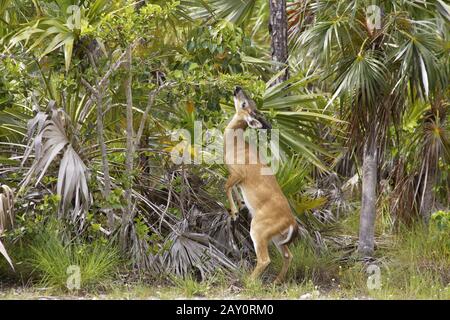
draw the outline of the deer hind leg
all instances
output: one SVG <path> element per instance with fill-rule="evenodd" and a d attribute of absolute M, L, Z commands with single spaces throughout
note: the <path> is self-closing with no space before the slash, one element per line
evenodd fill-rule
<path fill-rule="evenodd" d="M 288 270 L 293 257 L 292 254 L 289 249 L 287 244 L 279 244 L 280 241 L 277 240 L 280 240 L 276 238 L 272 240 L 278 250 L 282 256 L 283 260 L 283 264 L 279 274 L 273 282 L 277 284 L 283 282 L 285 278 L 286 274 Z"/>
<path fill-rule="evenodd" d="M 250 234 L 255 248 L 257 259 L 257 264 L 255 268 L 250 277 L 254 280 L 260 276 L 264 271 L 270 263 L 270 260 L 268 246 L 268 239 L 263 232 L 259 232 L 259 230 L 254 227 L 253 221 L 252 224 Z"/>

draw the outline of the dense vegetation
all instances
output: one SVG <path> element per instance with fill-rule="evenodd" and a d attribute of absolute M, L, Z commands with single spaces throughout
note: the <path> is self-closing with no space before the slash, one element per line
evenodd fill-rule
<path fill-rule="evenodd" d="M 80 268 L 82 294 L 103 290 L 112 295 L 143 297 L 155 291 L 143 289 L 143 280 L 150 288 L 162 285 L 176 291 L 172 294 L 158 288 L 159 298 L 173 295 L 299 297 L 306 292 L 312 297 L 325 293 L 332 297 L 370 296 L 382 298 L 450 298 L 450 6 L 443 1 L 361 1 L 185 0 L 177 1 L 79 0 L 0 0 L 0 288 L 35 285 L 66 292 L 71 265 Z M 245 275 L 254 263 L 254 251 L 248 232 L 250 219 L 244 212 L 236 224 L 230 222 L 224 188 L 227 171 L 224 165 L 213 161 L 209 146 L 214 144 L 234 112 L 232 91 L 238 85 L 246 89 L 279 133 L 281 164 L 276 176 L 296 215 L 302 235 L 292 248 L 295 256 L 287 284 L 276 287 L 248 281 Z M 375 265 L 381 269 L 381 287 L 367 286 L 368 276 Z M 272 280 L 281 259 L 274 254 L 273 263 L 262 281 Z M 188 163 L 175 163 L 172 156 L 181 152 L 193 160 Z M 194 139 L 200 122 L 203 139 Z M 134 284 L 136 291 L 130 294 L 124 286 Z"/>

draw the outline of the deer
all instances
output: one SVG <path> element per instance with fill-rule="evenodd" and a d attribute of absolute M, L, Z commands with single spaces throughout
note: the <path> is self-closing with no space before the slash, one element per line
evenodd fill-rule
<path fill-rule="evenodd" d="M 245 204 L 251 216 L 250 234 L 256 254 L 256 265 L 250 276 L 252 280 L 258 279 L 270 263 L 269 247 L 271 240 L 283 257 L 283 266 L 273 283 L 281 283 L 285 277 L 293 257 L 288 246 L 298 235 L 298 225 L 290 206 L 272 170 L 257 152 L 255 147 L 245 140 L 244 133 L 248 128 L 259 129 L 271 129 L 271 125 L 261 113 L 257 110 L 256 103 L 250 99 L 241 87 L 236 87 L 234 91 L 234 98 L 235 114 L 225 129 L 224 138 L 224 156 L 229 175 L 225 184 L 225 189 L 230 207 L 229 213 L 232 220 L 236 222 L 239 212 Z M 240 200 L 237 207 L 233 197 L 233 191 L 239 200 L 237 188 L 242 192 L 243 204 Z"/>

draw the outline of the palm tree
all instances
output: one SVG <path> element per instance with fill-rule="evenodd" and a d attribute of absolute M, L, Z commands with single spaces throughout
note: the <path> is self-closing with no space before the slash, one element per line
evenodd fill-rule
<path fill-rule="evenodd" d="M 415 216 L 410 213 L 421 216 L 425 223 L 428 223 L 432 212 L 441 205 L 449 204 L 450 185 L 445 174 L 441 174 L 450 163 L 449 102 L 438 96 L 429 102 L 417 101 L 411 104 L 411 111 L 404 118 L 395 139 L 391 139 L 392 149 L 396 152 L 398 160 L 393 163 L 391 174 L 394 185 L 391 203 L 391 211 L 403 221 L 408 222 Z"/>
<path fill-rule="evenodd" d="M 269 31 L 271 38 L 271 49 L 272 61 L 279 63 L 279 66 L 276 68 L 280 71 L 285 69 L 275 83 L 284 81 L 288 79 L 289 73 L 288 69 L 286 65 L 288 61 L 288 26 L 286 4 L 286 0 L 269 0 L 270 8 L 270 14 Z"/>
<path fill-rule="evenodd" d="M 27 47 L 28 52 L 34 51 L 38 53 L 41 58 L 61 48 L 63 48 L 66 71 L 68 71 L 71 64 L 73 53 L 82 38 L 100 21 L 102 14 L 111 10 L 112 5 L 109 1 L 103 0 L 96 0 L 89 3 L 85 1 L 56 0 L 54 1 L 55 6 L 36 1 L 34 2 L 37 13 L 35 18 L 27 22 L 13 33 L 8 47 L 11 48 L 22 42 L 31 42 Z"/>
<path fill-rule="evenodd" d="M 444 60 L 445 55 L 444 46 L 438 46 L 442 38 L 441 18 L 437 15 L 433 4 L 427 4 L 410 1 L 382 2 L 381 7 L 373 6 L 373 1 L 355 1 L 341 2 L 324 0 L 326 1 L 309 1 L 304 8 L 314 15 L 314 21 L 304 26 L 305 30 L 292 40 L 296 45 L 293 54 L 304 66 L 323 76 L 323 80 L 332 79 L 333 96 L 329 105 L 339 98 L 340 105 L 345 107 L 345 114 L 350 123 L 350 132 L 349 147 L 362 153 L 362 190 L 359 244 L 358 251 L 365 256 L 372 256 L 374 249 L 374 227 L 376 212 L 378 165 L 383 154 L 389 126 L 408 110 L 408 101 L 413 101 L 418 99 L 427 100 L 435 94 L 442 94 L 448 82 Z"/>
<path fill-rule="evenodd" d="M 65 72 L 69 72 L 73 56 L 79 56 L 83 57 L 85 53 L 83 40 L 91 29 L 95 28 L 100 21 L 102 14 L 109 12 L 113 6 L 109 1 L 103 0 L 97 0 L 89 2 L 81 1 L 57 0 L 50 4 L 37 1 L 33 2 L 36 12 L 36 16 L 20 26 L 16 26 L 16 30 L 8 36 L 4 38 L 8 50 L 14 50 L 24 43 L 27 54 L 39 60 L 62 49 L 64 56 Z M 92 92 L 95 96 L 97 108 L 97 123 L 98 139 L 102 152 L 104 179 L 104 195 L 107 199 L 111 191 L 111 184 L 109 174 L 109 168 L 106 158 L 106 146 L 104 140 L 104 129 L 102 116 L 103 112 L 103 87 L 99 91 Z M 59 104 L 64 100 L 59 98 L 59 94 L 55 92 L 53 97 Z M 109 227 L 112 228 L 112 214 L 108 212 Z M 88 109 L 92 101 L 88 101 L 87 105 Z M 52 81 L 46 81 L 43 75 L 44 81 L 47 84 Z M 36 62 L 40 70 L 40 62 Z"/>

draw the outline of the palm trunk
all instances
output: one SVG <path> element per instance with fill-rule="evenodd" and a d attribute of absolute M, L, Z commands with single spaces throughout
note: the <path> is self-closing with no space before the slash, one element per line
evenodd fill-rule
<path fill-rule="evenodd" d="M 428 171 L 427 169 L 423 190 L 423 196 L 420 208 L 420 213 L 424 222 L 428 225 L 433 210 L 435 198 L 433 189 L 436 183 L 436 169 L 437 165 L 435 161 L 431 160 L 429 164 Z"/>
<path fill-rule="evenodd" d="M 97 131 L 98 141 L 101 151 L 101 155 L 104 178 L 104 189 L 103 196 L 107 203 L 108 203 L 111 192 L 111 182 L 109 169 L 109 165 L 107 155 L 107 149 L 104 138 L 103 108 L 103 93 L 99 90 L 97 93 Z M 105 210 L 107 215 L 108 225 L 109 230 L 112 231 L 114 228 L 114 216 L 112 211 L 108 204 Z"/>
<path fill-rule="evenodd" d="M 269 30 L 271 37 L 272 60 L 280 63 L 285 65 L 276 66 L 276 71 L 278 72 L 284 69 L 286 70 L 283 73 L 274 83 L 279 83 L 284 81 L 288 79 L 289 75 L 288 69 L 286 65 L 288 60 L 288 33 L 286 4 L 286 0 L 269 0 L 270 8 L 270 13 Z"/>
<path fill-rule="evenodd" d="M 125 174 L 126 184 L 125 196 L 126 204 L 122 217 L 122 221 L 120 241 L 122 250 L 125 252 L 128 242 L 128 230 L 132 215 L 132 184 L 133 180 L 132 175 L 133 168 L 134 150 L 133 114 L 132 87 L 132 76 L 131 69 L 132 59 L 131 46 L 127 50 L 126 64 L 127 74 L 125 82 L 126 97 L 127 109 L 126 107 L 127 135 L 126 162 Z"/>
<path fill-rule="evenodd" d="M 370 134 L 371 138 L 367 138 L 364 146 L 363 161 L 362 184 L 362 198 L 360 218 L 359 240 L 358 251 L 362 256 L 372 256 L 374 251 L 374 235 L 376 211 L 376 197 L 377 175 L 377 149 L 374 136 L 374 133 Z"/>

